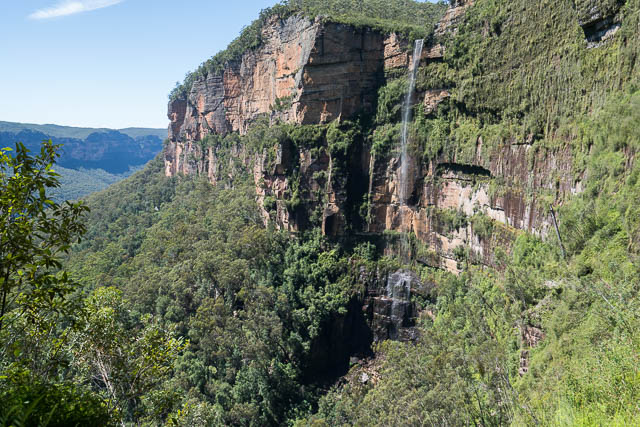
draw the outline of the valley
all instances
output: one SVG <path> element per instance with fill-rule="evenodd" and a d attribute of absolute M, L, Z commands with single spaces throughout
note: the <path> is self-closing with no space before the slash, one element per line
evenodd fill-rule
<path fill-rule="evenodd" d="M 164 145 L 146 131 L 94 131 L 55 137 L 54 142 L 69 138 L 58 164 L 82 175 L 81 167 L 105 165 L 96 178 L 109 185 L 111 175 L 132 174 L 77 204 L 47 209 L 57 216 L 23 215 L 24 222 L 42 220 L 40 241 L 16 226 L 3 234 L 3 291 L 11 300 L 0 317 L 0 398 L 19 409 L 39 395 L 27 417 L 36 424 L 51 414 L 52 425 L 96 425 L 273 426 L 604 426 L 637 425 L 640 421 L 640 168 L 640 0 L 457 0 L 435 3 L 406 0 L 288 0 L 265 10 L 226 48 L 186 75 L 169 94 L 167 116 L 170 122 Z M 20 185 L 7 185 L 0 213 L 13 211 L 8 206 L 47 206 L 44 190 L 18 205 Z M 48 176 L 45 155 L 39 171 L 24 167 L 24 186 Z M 12 130 L 0 123 L 0 135 L 41 135 L 45 129 Z M 1 424 L 16 415 L 0 409 Z M 107 136 L 121 138 L 107 148 Z"/>
<path fill-rule="evenodd" d="M 51 139 L 56 144 L 61 144 L 60 158 L 56 162 L 62 185 L 52 196 L 57 200 L 77 200 L 97 191 L 101 191 L 111 185 L 129 176 L 144 165 L 161 151 L 163 142 L 166 137 L 166 130 L 161 129 L 130 128 L 121 130 L 78 128 L 54 125 L 35 125 L 0 121 L 0 147 L 11 146 L 20 141 L 33 152 L 38 152 L 42 141 Z"/>

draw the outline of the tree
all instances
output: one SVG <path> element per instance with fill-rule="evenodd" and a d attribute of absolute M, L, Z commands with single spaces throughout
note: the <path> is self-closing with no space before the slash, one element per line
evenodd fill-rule
<path fill-rule="evenodd" d="M 185 346 L 182 338 L 176 338 L 173 331 L 163 327 L 150 315 L 146 315 L 139 319 L 134 318 L 129 310 L 130 304 L 116 288 L 102 288 L 96 290 L 85 302 L 85 314 L 78 329 L 73 335 L 73 364 L 78 368 L 81 378 L 85 378 L 104 394 L 109 408 L 115 416 L 123 420 L 139 419 L 142 415 L 141 400 L 146 394 L 155 389 L 169 377 L 178 354 Z"/>
<path fill-rule="evenodd" d="M 0 425 L 110 425 L 110 419 L 101 398 L 69 381 L 59 380 L 66 364 L 66 344 L 69 331 L 79 313 L 78 308 L 68 296 L 75 288 L 74 283 L 61 268 L 60 258 L 85 231 L 81 216 L 88 210 L 82 203 L 56 204 L 47 197 L 47 189 L 59 187 L 58 176 L 52 168 L 60 147 L 49 142 L 43 142 L 39 155 L 33 157 L 21 142 L 16 145 L 15 152 L 7 147 L 0 150 L 0 403 Z"/>
<path fill-rule="evenodd" d="M 61 268 L 60 258 L 85 231 L 85 227 L 81 220 L 87 209 L 81 202 L 58 204 L 47 198 L 47 189 L 59 187 L 58 175 L 52 168 L 60 146 L 47 141 L 42 144 L 39 155 L 33 157 L 23 144 L 17 142 L 15 152 L 9 148 L 0 149 L 0 343 L 0 371 L 13 359 L 13 363 L 23 355 L 22 362 L 29 362 L 32 368 L 39 362 L 40 376 L 44 375 L 53 367 L 39 349 L 43 343 L 52 344 L 58 316 L 69 314 L 74 310 L 70 300 L 65 297 L 74 289 L 74 283 Z M 33 352 L 39 356 L 34 358 L 27 355 Z M 53 354 L 61 347 L 54 345 Z"/>

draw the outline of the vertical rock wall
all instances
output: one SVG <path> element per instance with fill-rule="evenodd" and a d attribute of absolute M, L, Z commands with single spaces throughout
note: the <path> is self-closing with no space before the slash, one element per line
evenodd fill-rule
<path fill-rule="evenodd" d="M 397 157 L 375 158 L 365 141 L 358 141 L 348 156 L 346 177 L 336 178 L 334 162 L 326 145 L 320 150 L 273 147 L 274 153 L 249 153 L 245 147 L 233 146 L 231 155 L 252 171 L 258 200 L 265 222 L 272 221 L 279 227 L 293 232 L 304 230 L 314 212 L 321 211 L 321 225 L 324 233 L 331 236 L 359 233 L 380 235 L 388 231 L 413 233 L 425 250 L 411 255 L 432 266 L 458 272 L 462 247 L 474 262 L 495 266 L 493 246 L 508 247 L 519 229 L 543 235 L 549 231 L 550 219 L 540 195 L 553 200 L 581 191 L 579 179 L 572 176 L 572 154 L 566 150 L 544 153 L 535 152 L 530 141 L 511 141 L 490 153 L 483 152 L 483 141 L 478 139 L 474 159 L 463 161 L 445 155 L 427 162 L 415 157 L 409 157 L 408 203 L 402 205 L 399 198 L 399 161 Z M 385 82 L 385 73 L 402 74 L 412 65 L 407 40 L 397 35 L 293 16 L 285 20 L 273 18 L 263 30 L 263 46 L 247 52 L 238 61 L 227 64 L 222 75 L 209 75 L 196 81 L 186 99 L 179 99 L 169 103 L 169 142 L 165 150 L 166 175 L 195 174 L 205 175 L 215 184 L 229 156 L 219 156 L 221 147 L 202 144 L 208 135 L 245 134 L 253 121 L 260 117 L 301 125 L 326 123 L 348 119 L 361 112 L 374 114 L 378 90 Z M 481 212 L 499 225 L 490 236 L 477 233 L 471 220 L 451 229 L 438 218 L 443 211 L 460 213 L 468 219 Z M 435 30 L 441 36 L 452 34 L 472 1 L 458 1 L 449 10 Z M 425 113 L 429 114 L 451 95 L 447 88 L 434 88 L 421 95 Z M 368 198 L 368 223 L 355 224 L 348 209 Z M 440 60 L 444 54 L 444 46 L 433 43 L 424 47 L 422 61 Z M 304 197 L 302 208 L 291 209 L 288 203 L 295 186 Z M 294 163 L 298 171 L 295 179 L 286 173 Z"/>

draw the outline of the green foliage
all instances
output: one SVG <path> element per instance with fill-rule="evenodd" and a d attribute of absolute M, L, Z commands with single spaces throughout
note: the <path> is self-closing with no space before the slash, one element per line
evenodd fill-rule
<path fill-rule="evenodd" d="M 130 171 L 120 174 L 113 174 L 100 169 L 87 169 L 81 168 L 77 170 L 56 166 L 55 171 L 60 174 L 60 186 L 51 192 L 52 199 L 59 202 L 67 200 L 77 200 L 82 199 L 95 192 L 104 190 L 111 185 L 124 179 L 141 168 L 131 168 Z"/>
<path fill-rule="evenodd" d="M 461 228 L 465 228 L 468 224 L 468 219 L 465 213 L 461 210 L 457 210 L 453 208 L 445 209 L 430 208 L 429 213 L 429 217 L 433 219 L 433 224 L 445 234 L 460 230 Z"/>
<path fill-rule="evenodd" d="M 47 198 L 47 190 L 59 186 L 58 175 L 52 170 L 58 148 L 49 141 L 42 144 L 40 153 L 34 158 L 22 144 L 17 143 L 15 154 L 8 147 L 0 151 L 0 343 L 0 370 L 15 363 L 27 363 L 37 370 L 49 370 L 48 351 L 57 352 L 57 343 L 42 342 L 53 333 L 59 318 L 73 312 L 74 307 L 66 297 L 71 293 L 75 285 L 66 272 L 57 271 L 61 266 L 61 257 L 86 230 L 81 220 L 88 209 L 81 203 L 59 205 Z M 54 349 L 46 348 L 53 343 Z"/>
<path fill-rule="evenodd" d="M 102 389 L 110 410 L 124 419 L 138 419 L 140 415 L 139 405 L 140 399 L 168 378 L 177 355 L 184 347 L 181 339 L 174 337 L 172 332 L 154 320 L 151 315 L 142 316 L 139 320 L 132 318 L 129 302 L 123 299 L 120 291 L 113 288 L 98 288 L 85 302 L 86 315 L 82 317 L 82 322 L 72 336 L 74 357 L 73 362 L 80 376 L 92 382 L 97 388 Z"/>
<path fill-rule="evenodd" d="M 508 423 L 512 409 L 512 392 L 507 367 L 510 361 L 503 349 L 511 343 L 508 329 L 509 311 L 504 309 L 504 302 L 500 289 L 493 285 L 489 277 L 472 277 L 450 278 L 439 283 L 436 321 L 426 320 L 421 329 L 423 337 L 415 344 L 387 342 L 377 349 L 383 366 L 378 370 L 380 378 L 375 387 L 362 389 L 353 385 L 335 389 L 320 401 L 320 413 L 312 418 L 315 422 L 322 420 L 329 425 L 390 425 L 394 426 L 431 424 L 436 425 L 503 425 Z"/>
<path fill-rule="evenodd" d="M 108 410 L 104 401 L 90 392 L 80 390 L 76 384 L 46 384 L 38 382 L 27 381 L 23 378 L 13 378 L 0 394 L 0 400 L 2 404 L 0 408 L 0 426 L 6 427 L 15 426 L 28 426 L 32 425 L 54 427 L 93 425 L 98 426 L 110 426 L 117 425 L 111 420 Z"/>
<path fill-rule="evenodd" d="M 402 108 L 403 100 L 408 89 L 408 83 L 406 79 L 396 79 L 391 81 L 384 86 L 380 88 L 378 95 L 378 102 L 376 120 L 377 123 L 382 124 L 399 121 Z"/>
<path fill-rule="evenodd" d="M 371 152 L 379 159 L 385 158 L 392 153 L 392 149 L 396 148 L 398 144 L 397 141 L 399 141 L 402 129 L 401 125 L 400 123 L 393 125 L 387 124 L 377 128 L 373 131 L 372 140 L 372 145 Z"/>
<path fill-rule="evenodd" d="M 344 161 L 350 152 L 352 146 L 360 135 L 361 131 L 359 123 L 348 121 L 339 122 L 332 122 L 329 126 L 327 133 L 327 143 L 330 154 L 335 161 Z"/>
<path fill-rule="evenodd" d="M 493 233 L 494 223 L 492 219 L 487 215 L 483 212 L 475 214 L 471 219 L 472 228 L 475 235 L 484 240 L 490 240 Z"/>
<path fill-rule="evenodd" d="M 0 282 L 1 286 L 0 337 L 0 401 L 0 424 L 5 425 L 82 425 L 87 422 L 102 425 L 112 424 L 104 402 L 95 394 L 64 379 L 68 361 L 69 335 L 81 310 L 71 296 L 77 285 L 65 271 L 60 271 L 62 257 L 87 229 L 81 221 L 88 208 L 81 203 L 60 205 L 48 199 L 47 192 L 59 186 L 58 175 L 52 170 L 58 148 L 49 141 L 43 143 L 39 154 L 33 157 L 22 144 L 17 143 L 15 154 L 8 147 L 0 152 Z"/>
<path fill-rule="evenodd" d="M 598 48 L 587 49 L 584 31 L 577 25 L 585 10 L 594 10 L 594 2 L 578 1 L 546 2 L 541 10 L 539 4 L 518 0 L 506 2 L 488 0 L 479 2 L 469 9 L 456 35 L 447 36 L 445 42 L 447 47 L 443 63 L 430 63 L 420 69 L 417 90 L 447 88 L 452 95 L 450 100 L 445 102 L 429 117 L 416 116 L 415 133 L 427 161 L 438 158 L 461 163 L 477 161 L 475 154 L 481 138 L 481 159 L 486 162 L 507 144 L 514 142 L 539 141 L 538 146 L 556 148 L 568 141 L 574 143 L 577 162 L 588 154 L 588 148 L 575 136 L 581 132 L 577 129 L 585 116 L 607 104 L 607 99 L 624 96 L 621 90 L 632 90 L 637 85 L 638 69 L 633 59 L 638 56 L 638 1 L 629 1 L 621 10 L 624 22 L 618 34 Z M 614 2 L 598 2 L 598 6 L 610 11 Z M 610 127 L 617 128 L 615 120 Z"/>
<path fill-rule="evenodd" d="M 284 97 L 276 98 L 274 104 L 271 108 L 273 111 L 280 112 L 286 111 L 290 109 L 292 105 L 293 95 L 292 95 Z"/>
<path fill-rule="evenodd" d="M 444 13 L 445 9 L 444 3 L 432 4 L 410 0 L 393 0 L 389 1 L 373 0 L 291 0 L 286 4 L 294 10 L 299 11 L 310 17 L 321 16 L 328 20 L 356 26 L 376 29 L 387 32 L 396 31 L 409 33 L 413 31 L 415 39 L 420 35 L 430 33 L 433 27 Z"/>
<path fill-rule="evenodd" d="M 287 134 L 296 147 L 312 149 L 316 149 L 322 146 L 325 140 L 326 130 L 327 127 L 323 125 L 308 125 L 300 126 L 284 125 L 287 130 Z"/>
<path fill-rule="evenodd" d="M 582 127 L 587 130 L 580 138 L 592 145 L 592 154 L 586 163 L 585 191 L 559 210 L 561 234 L 569 255 L 568 272 L 555 274 L 563 284 L 561 296 L 555 297 L 542 317 L 543 326 L 549 331 L 547 340 L 532 358 L 532 376 L 521 383 L 522 390 L 533 397 L 534 415 L 521 415 L 525 422 L 535 415 L 540 420 L 560 420 L 565 424 L 602 425 L 632 425 L 638 422 L 637 400 L 638 394 L 637 370 L 631 361 L 637 359 L 639 338 L 637 333 L 639 322 L 638 289 L 638 250 L 635 239 L 640 231 L 640 217 L 635 213 L 639 194 L 637 183 L 638 166 L 635 162 L 625 168 L 606 167 L 609 162 L 618 163 L 617 155 L 637 143 L 637 138 L 620 137 L 632 123 L 639 123 L 633 107 L 637 94 L 615 100 Z M 537 270 L 548 270 L 549 261 L 531 251 L 524 259 L 539 259 Z M 545 390 L 553 390 L 551 399 L 543 392 L 531 391 L 545 383 Z M 611 126 L 611 119 L 620 124 L 619 128 Z"/>
<path fill-rule="evenodd" d="M 499 271 L 468 266 L 458 281 L 429 273 L 437 283 L 437 306 L 427 306 L 435 320 L 426 319 L 421 327 L 422 336 L 416 345 L 393 344 L 379 347 L 378 359 L 383 363 L 375 386 L 350 383 L 336 387 L 320 401 L 319 411 L 302 425 L 373 425 L 447 424 L 456 425 L 633 425 L 638 423 L 638 330 L 640 315 L 638 303 L 640 214 L 637 125 L 636 63 L 638 2 L 627 2 L 622 32 L 599 48 L 588 51 L 572 5 L 555 3 L 495 2 L 487 0 L 474 5 L 456 37 L 450 37 L 444 63 L 427 65 L 421 73 L 420 88 L 450 87 L 455 95 L 430 116 L 416 114 L 411 136 L 423 149 L 425 159 L 471 164 L 492 159 L 514 142 L 528 142 L 535 146 L 531 151 L 573 147 L 575 175 L 586 191 L 574 197 L 565 196 L 557 212 L 568 259 L 563 259 L 553 230 L 545 240 L 521 233 L 509 251 L 496 255 Z M 386 154 L 394 145 L 392 136 L 386 143 L 382 130 L 390 130 L 394 103 L 382 98 L 383 118 L 374 135 L 374 150 Z M 495 234 L 496 224 L 482 212 L 470 218 L 475 235 L 488 240 Z M 445 231 L 458 227 L 455 211 L 429 212 Z M 524 340 L 523 331 L 534 326 L 545 332 L 545 338 L 533 349 Z M 492 179 L 494 197 L 511 185 L 518 187 L 524 184 Z M 528 373 L 519 375 L 521 358 L 527 361 Z M 461 246 L 454 251 L 458 257 L 466 257 L 467 249 Z M 539 200 L 549 196 L 537 193 Z"/>
<path fill-rule="evenodd" d="M 256 205 L 251 181 L 234 180 L 234 188 L 214 187 L 202 180 L 164 178 L 161 162 L 157 161 L 132 177 L 88 199 L 89 206 L 115 206 L 118 226 L 111 227 L 112 217 L 92 210 L 88 226 L 89 241 L 77 246 L 68 263 L 82 277 L 88 288 L 117 283 L 128 303 L 120 300 L 115 290 L 102 288 L 87 303 L 88 319 L 81 330 L 79 356 L 84 378 L 92 371 L 99 384 L 106 382 L 95 368 L 97 360 L 110 360 L 112 380 L 128 391 L 143 389 L 133 397 L 115 389 L 118 411 L 126 419 L 155 419 L 178 423 L 202 419 L 212 423 L 231 424 L 276 425 L 283 423 L 297 411 L 306 412 L 317 398 L 317 391 L 307 376 L 310 369 L 323 369 L 314 358 L 313 345 L 337 317 L 342 315 L 352 293 L 347 261 L 341 250 L 316 233 L 295 238 L 264 227 Z M 168 332 L 175 329 L 179 337 L 190 340 L 188 345 L 177 358 L 174 373 L 164 370 L 153 375 L 154 384 L 132 387 L 141 354 L 149 316 L 153 316 L 152 326 Z M 258 128 L 249 137 L 252 144 L 264 144 L 265 149 L 281 138 L 288 139 L 286 127 L 271 130 Z M 171 342 L 168 338 L 156 343 L 154 352 L 167 355 L 159 365 L 167 369 L 173 353 L 162 349 Z M 310 127 L 307 131 L 298 130 L 292 134 L 324 135 L 324 130 Z M 99 349 L 106 354 L 99 358 L 83 349 Z M 161 193 L 167 196 L 154 204 L 148 202 Z M 343 149 L 338 137 L 334 142 L 337 150 Z M 170 390 L 181 390 L 176 399 Z M 138 236 L 134 245 L 131 235 Z M 277 136 L 271 143 L 269 135 Z"/>

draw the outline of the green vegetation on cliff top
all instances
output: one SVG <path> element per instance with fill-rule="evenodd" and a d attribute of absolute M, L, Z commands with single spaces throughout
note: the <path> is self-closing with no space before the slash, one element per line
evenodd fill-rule
<path fill-rule="evenodd" d="M 373 28 L 383 31 L 404 33 L 414 38 L 424 37 L 431 33 L 434 27 L 446 9 L 445 2 L 435 3 L 410 0 L 287 0 L 261 11 L 258 19 L 243 29 L 239 37 L 232 41 L 228 47 L 203 63 L 198 69 L 187 74 L 184 81 L 176 84 L 169 96 L 171 100 L 182 98 L 186 98 L 194 82 L 211 74 L 220 74 L 227 62 L 238 60 L 245 51 L 260 47 L 262 43 L 262 28 L 274 16 L 285 19 L 295 14 L 301 14 L 310 19 L 320 17 L 328 21 L 347 24 L 357 27 Z"/>

